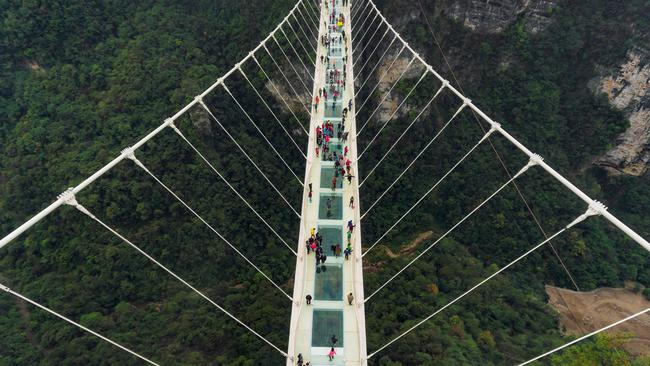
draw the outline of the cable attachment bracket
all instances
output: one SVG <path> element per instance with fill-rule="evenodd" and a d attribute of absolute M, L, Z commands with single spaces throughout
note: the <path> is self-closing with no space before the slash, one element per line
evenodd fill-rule
<path fill-rule="evenodd" d="M 586 211 L 586 212 L 581 215 L 565 227 L 566 230 L 574 226 L 583 221 L 589 217 L 593 216 L 602 215 L 608 208 L 602 203 L 593 199 L 589 204 L 589 206 Z"/>
<path fill-rule="evenodd" d="M 588 216 L 602 215 L 605 211 L 609 210 L 607 209 L 609 208 L 599 201 L 595 200 L 593 200 L 589 205 L 589 207 L 586 213 L 590 215 Z"/>
<path fill-rule="evenodd" d="M 122 150 L 122 154 L 124 157 L 129 159 L 133 161 L 133 162 L 144 170 L 147 171 L 147 169 L 144 165 L 135 155 L 133 147 L 129 147 Z"/>
<path fill-rule="evenodd" d="M 95 216 L 82 205 L 77 202 L 73 187 L 69 188 L 58 196 L 58 200 L 59 199 L 63 200 L 63 203 L 74 207 L 81 212 L 94 219 L 95 219 Z"/>
<path fill-rule="evenodd" d="M 537 165 L 540 165 L 543 161 L 544 160 L 542 156 L 534 153 L 530 158 L 528 164 L 526 164 L 530 167 Z"/>

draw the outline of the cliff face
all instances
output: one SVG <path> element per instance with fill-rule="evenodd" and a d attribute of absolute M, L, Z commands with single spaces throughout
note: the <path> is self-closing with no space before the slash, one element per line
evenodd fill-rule
<path fill-rule="evenodd" d="M 415 84 L 424 71 L 423 65 L 416 61 L 411 63 L 411 58 L 400 55 L 396 52 L 392 55 L 387 55 L 383 62 L 377 69 L 376 76 L 382 81 L 378 83 L 377 89 L 378 101 L 384 100 L 376 113 L 375 118 L 379 123 L 383 123 L 389 120 L 393 115 L 393 120 L 408 113 L 411 109 L 407 100 L 398 111 L 397 109 L 404 99 L 406 94 L 402 95 L 398 93 L 393 92 L 387 95 L 393 85 L 400 77 L 403 74 L 402 80 L 411 80 L 414 82 L 409 82 L 410 87 Z"/>
<path fill-rule="evenodd" d="M 638 176 L 647 172 L 650 164 L 650 61 L 648 52 L 637 48 L 628 52 L 628 58 L 617 70 L 607 75 L 599 77 L 595 92 L 601 92 L 606 94 L 612 106 L 624 112 L 630 123 L 630 127 L 617 138 L 615 147 L 610 150 L 603 156 L 596 160 L 595 164 L 604 167 L 613 173 L 623 173 Z"/>
<path fill-rule="evenodd" d="M 447 9 L 447 15 L 456 20 L 463 23 L 466 27 L 481 33 L 499 33 L 522 16 L 525 20 L 526 28 L 530 33 L 536 33 L 542 30 L 550 23 L 552 10 L 557 6 L 557 1 L 553 0 L 458 0 L 452 2 Z"/>

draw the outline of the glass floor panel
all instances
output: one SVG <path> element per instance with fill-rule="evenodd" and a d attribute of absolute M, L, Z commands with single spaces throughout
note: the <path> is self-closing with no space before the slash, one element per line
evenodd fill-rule
<path fill-rule="evenodd" d="M 318 225 L 318 232 L 322 235 L 323 239 L 322 247 L 327 255 L 330 255 L 332 245 L 340 244 L 344 249 L 343 240 L 343 230 L 341 225 L 334 226 L 332 225 Z"/>
<path fill-rule="evenodd" d="M 325 102 L 325 106 L 324 117 L 327 118 L 335 117 L 336 118 L 341 118 L 342 114 L 342 108 L 343 110 L 341 99 L 340 101 L 340 97 L 336 102 L 329 100 Z"/>
<path fill-rule="evenodd" d="M 321 169 L 321 183 L 320 187 L 330 189 L 332 188 L 332 179 L 335 174 L 335 169 L 333 166 L 329 167 L 324 165 Z M 336 181 L 336 188 L 342 188 L 344 178 L 339 174 Z"/>
<path fill-rule="evenodd" d="M 343 272 L 341 264 L 334 264 L 332 265 L 328 264 L 316 267 L 314 300 L 318 300 L 339 301 L 343 301 Z"/>
<path fill-rule="evenodd" d="M 343 67 L 343 60 L 340 58 L 332 58 L 331 60 L 330 58 L 330 63 L 328 65 L 328 72 L 329 70 L 330 69 L 337 69 L 341 70 Z"/>
<path fill-rule="evenodd" d="M 329 50 L 329 56 L 337 57 L 341 57 L 343 52 L 341 47 L 331 47 Z"/>
<path fill-rule="evenodd" d="M 338 156 L 343 153 L 343 145 L 340 143 L 334 143 L 330 142 L 329 145 L 329 151 L 326 155 L 325 153 L 321 154 L 321 160 L 324 161 L 333 161 L 334 152 L 336 152 L 337 157 Z"/>
<path fill-rule="evenodd" d="M 329 193 L 321 193 L 319 203 L 319 219 L 342 220 L 342 213 L 343 209 L 342 204 L 343 199 L 341 194 Z"/>
<path fill-rule="evenodd" d="M 335 335 L 337 339 L 337 346 L 340 346 L 344 344 L 343 321 L 343 310 L 314 310 L 313 314 L 312 335 L 312 347 L 332 347 L 331 341 L 332 335 Z"/>

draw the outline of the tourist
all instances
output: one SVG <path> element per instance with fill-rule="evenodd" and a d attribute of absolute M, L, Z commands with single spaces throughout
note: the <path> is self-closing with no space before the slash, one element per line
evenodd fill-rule
<path fill-rule="evenodd" d="M 312 297 L 309 293 L 306 297 L 306 304 L 309 305 L 311 304 Z"/>
<path fill-rule="evenodd" d="M 354 297 L 352 293 L 349 293 L 347 296 L 347 298 L 349 305 L 352 305 L 353 303 Z"/>
<path fill-rule="evenodd" d="M 336 353 L 334 349 L 334 347 L 332 347 L 328 354 L 329 360 L 331 361 L 333 360 L 335 355 L 336 355 Z"/>

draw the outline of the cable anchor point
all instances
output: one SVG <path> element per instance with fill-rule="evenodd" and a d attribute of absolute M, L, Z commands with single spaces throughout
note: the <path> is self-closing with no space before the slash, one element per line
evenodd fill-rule
<path fill-rule="evenodd" d="M 593 200 L 589 205 L 586 214 L 590 216 L 601 215 L 606 211 L 609 210 L 607 209 L 609 208 L 599 201 L 595 200 Z"/>
<path fill-rule="evenodd" d="M 121 151 L 121 155 L 124 157 L 129 159 L 135 161 L 136 159 L 134 151 L 135 150 L 131 147 L 127 147 Z"/>
<path fill-rule="evenodd" d="M 63 202 L 65 204 L 73 206 L 78 206 L 79 204 L 76 200 L 75 194 L 74 192 L 74 188 L 70 187 L 65 191 L 57 196 L 57 198 Z"/>
<path fill-rule="evenodd" d="M 533 154 L 530 158 L 528 163 L 528 167 L 531 167 L 536 165 L 540 165 L 544 159 L 543 158 L 541 155 L 537 154 Z"/>

